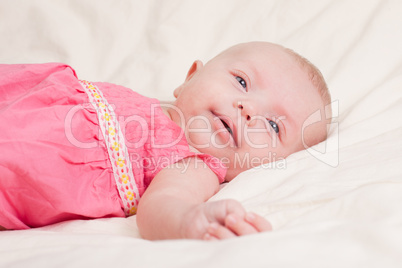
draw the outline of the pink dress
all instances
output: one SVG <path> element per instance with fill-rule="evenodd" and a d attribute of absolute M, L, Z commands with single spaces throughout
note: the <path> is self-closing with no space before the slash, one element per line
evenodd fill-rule
<path fill-rule="evenodd" d="M 23 229 L 42 226 L 67 220 L 112 217 L 122 217 L 135 214 L 139 199 L 157 173 L 163 168 L 187 157 L 196 155 L 216 173 L 220 182 L 224 181 L 226 170 L 215 157 L 191 152 L 181 129 L 163 113 L 158 100 L 144 97 L 124 87 L 106 83 L 92 83 L 78 80 L 74 70 L 67 65 L 51 63 L 32 65 L 0 65 L 0 225 L 8 229 Z"/>

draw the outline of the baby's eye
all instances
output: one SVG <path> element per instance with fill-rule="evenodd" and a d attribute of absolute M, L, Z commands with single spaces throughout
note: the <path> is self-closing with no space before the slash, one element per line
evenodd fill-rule
<path fill-rule="evenodd" d="M 276 122 L 272 121 L 273 120 L 268 120 L 269 123 L 273 129 L 278 135 L 279 132 L 279 128 Z"/>
<path fill-rule="evenodd" d="M 247 85 L 245 80 L 242 78 L 238 76 L 236 76 L 237 81 L 239 82 L 244 89 L 247 89 Z"/>

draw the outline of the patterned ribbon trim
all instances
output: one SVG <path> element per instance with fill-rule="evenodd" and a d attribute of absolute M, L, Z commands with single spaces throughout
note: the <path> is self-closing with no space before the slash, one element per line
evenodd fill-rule
<path fill-rule="evenodd" d="M 104 138 L 113 170 L 114 176 L 120 197 L 124 206 L 124 211 L 126 216 L 134 215 L 136 213 L 140 197 L 138 189 L 136 185 L 128 152 L 126 147 L 124 138 L 112 106 L 107 101 L 100 90 L 96 86 L 89 82 L 84 80 L 79 80 L 80 83 L 89 97 L 90 102 L 95 109 L 99 120 L 99 124 Z"/>

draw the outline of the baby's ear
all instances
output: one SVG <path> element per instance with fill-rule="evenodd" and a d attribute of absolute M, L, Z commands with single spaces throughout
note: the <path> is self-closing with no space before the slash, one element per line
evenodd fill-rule
<path fill-rule="evenodd" d="M 190 81 L 193 76 L 193 75 L 201 69 L 203 68 L 203 64 L 200 60 L 196 60 L 192 65 L 189 70 L 187 74 L 185 82 Z"/>
<path fill-rule="evenodd" d="M 184 83 L 174 90 L 174 97 L 177 98 L 182 90 L 186 82 L 190 81 L 191 79 L 194 75 L 196 73 L 203 68 L 203 64 L 200 60 L 196 60 L 192 65 L 189 70 L 188 72 Z"/>

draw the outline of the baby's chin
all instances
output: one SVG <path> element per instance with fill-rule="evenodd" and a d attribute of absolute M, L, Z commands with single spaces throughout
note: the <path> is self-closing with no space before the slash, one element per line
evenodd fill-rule
<path fill-rule="evenodd" d="M 254 169 L 286 169 L 286 159 L 287 157 L 304 149 L 303 145 L 296 146 L 296 147 L 289 151 L 283 152 L 268 152 L 266 156 L 262 157 L 255 157 L 249 162 L 242 162 L 238 159 L 234 159 L 234 162 L 227 168 L 227 172 L 225 178 L 225 182 L 230 182 L 240 174 L 249 170 Z"/>
<path fill-rule="evenodd" d="M 226 176 L 225 177 L 225 181 L 228 182 L 232 181 L 235 178 L 240 174 L 251 169 L 261 167 L 261 166 L 269 163 L 270 162 L 265 162 L 263 163 L 258 164 L 254 163 L 250 163 L 246 165 L 242 165 L 244 166 L 241 168 L 237 168 L 231 167 L 227 168 Z"/>

